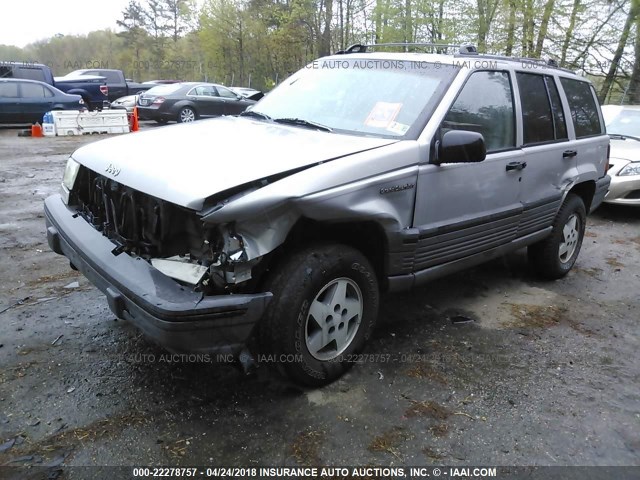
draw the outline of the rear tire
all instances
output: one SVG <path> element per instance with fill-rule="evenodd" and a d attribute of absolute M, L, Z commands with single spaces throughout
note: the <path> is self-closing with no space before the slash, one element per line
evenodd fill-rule
<path fill-rule="evenodd" d="M 370 262 L 358 251 L 348 246 L 336 244 L 322 244 L 303 249 L 292 255 L 277 269 L 269 280 L 267 286 L 273 297 L 261 322 L 259 333 L 261 348 L 278 366 L 280 371 L 297 383 L 312 386 L 321 386 L 334 381 L 346 372 L 354 363 L 354 356 L 360 352 L 371 335 L 377 318 L 379 299 L 378 282 Z"/>
<path fill-rule="evenodd" d="M 190 107 L 183 107 L 178 114 L 177 119 L 177 123 L 187 123 L 195 121 L 197 119 L 197 115 L 194 109 Z"/>
<path fill-rule="evenodd" d="M 554 221 L 551 235 L 542 241 L 528 247 L 528 255 L 531 266 L 543 277 L 549 279 L 558 279 L 566 275 L 572 268 L 578 256 L 583 240 L 586 222 L 586 210 L 583 200 L 575 194 L 568 194 Z"/>

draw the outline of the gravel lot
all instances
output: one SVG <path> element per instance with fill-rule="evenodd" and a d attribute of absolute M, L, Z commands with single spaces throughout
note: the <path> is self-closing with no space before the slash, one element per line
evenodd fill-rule
<path fill-rule="evenodd" d="M 338 382 L 319 390 L 302 390 L 274 377 L 263 365 L 250 377 L 233 364 L 178 361 L 147 341 L 131 325 L 113 318 L 102 295 L 47 247 L 42 207 L 44 198 L 58 190 L 66 158 L 78 146 L 104 138 L 97 136 L 37 139 L 17 137 L 16 129 L 1 129 L 0 140 L 0 464 L 133 465 L 490 465 L 640 465 L 640 298 L 640 210 L 603 206 L 591 217 L 577 267 L 561 281 L 543 283 L 531 275 L 524 251 L 406 293 L 385 296 L 376 333 L 363 361 Z"/>

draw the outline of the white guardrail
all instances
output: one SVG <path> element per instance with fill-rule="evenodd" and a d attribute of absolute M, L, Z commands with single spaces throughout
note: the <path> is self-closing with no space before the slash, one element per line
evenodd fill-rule
<path fill-rule="evenodd" d="M 62 136 L 92 134 L 105 134 L 128 133 L 130 128 L 126 110 L 82 111 L 68 110 L 70 111 L 56 111 L 48 112 L 44 115 L 42 127 L 43 134 L 46 136 Z"/>

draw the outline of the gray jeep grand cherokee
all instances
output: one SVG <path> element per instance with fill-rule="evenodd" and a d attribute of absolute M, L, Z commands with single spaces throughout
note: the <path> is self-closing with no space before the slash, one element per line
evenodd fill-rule
<path fill-rule="evenodd" d="M 104 292 L 113 313 L 134 323 L 149 337 L 173 352 L 238 353 L 248 346 L 282 362 L 281 369 L 295 381 L 317 386 L 334 380 L 352 365 L 349 359 L 362 350 L 376 323 L 380 292 L 403 290 L 527 246 L 533 269 L 551 280 L 564 276 L 577 260 L 585 229 L 585 216 L 600 204 L 611 180 L 606 176 L 609 141 L 592 85 L 566 70 L 518 59 L 480 55 L 465 46 L 455 55 L 416 53 L 376 53 L 359 44 L 335 56 L 322 58 L 298 71 L 242 115 L 162 128 L 97 142 L 78 149 L 67 162 L 61 193 L 45 200 L 49 244 Z"/>

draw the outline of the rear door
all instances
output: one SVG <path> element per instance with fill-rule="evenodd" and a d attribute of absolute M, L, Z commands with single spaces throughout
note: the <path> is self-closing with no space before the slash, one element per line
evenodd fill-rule
<path fill-rule="evenodd" d="M 571 153 L 575 152 L 577 170 L 582 180 L 591 179 L 596 180 L 605 174 L 605 166 L 609 141 L 598 105 L 598 100 L 593 86 L 588 82 L 574 78 L 560 77 L 560 83 L 565 94 L 572 121 L 569 130 L 570 138 L 575 137 L 576 141 L 572 142 L 575 148 L 569 149 Z"/>
<path fill-rule="evenodd" d="M 558 78 L 553 75 L 527 72 L 515 72 L 522 114 L 522 148 L 527 166 L 522 175 L 522 192 L 523 216 L 518 235 L 522 236 L 543 229 L 551 224 L 562 201 L 564 193 L 576 174 L 576 157 L 575 146 L 570 143 L 566 107 L 561 100 Z"/>
<path fill-rule="evenodd" d="M 487 148 L 486 160 L 478 163 L 462 163 L 435 165 L 421 165 L 419 173 L 414 224 L 420 231 L 413 269 L 420 270 L 455 260 L 496 247 L 512 240 L 515 236 L 522 209 L 520 201 L 520 183 L 521 169 L 516 168 L 523 158 L 522 152 L 516 148 L 516 132 L 515 107 L 512 82 L 508 71 L 474 71 L 468 79 L 442 122 L 439 135 L 449 130 L 466 130 L 481 133 L 485 140 Z"/>

